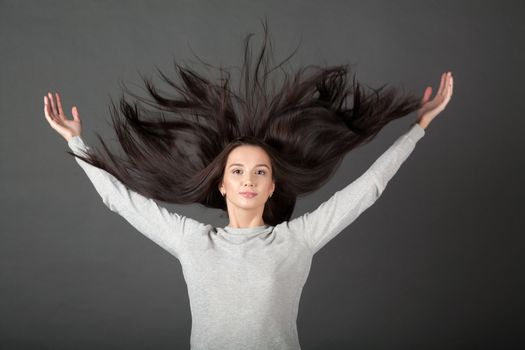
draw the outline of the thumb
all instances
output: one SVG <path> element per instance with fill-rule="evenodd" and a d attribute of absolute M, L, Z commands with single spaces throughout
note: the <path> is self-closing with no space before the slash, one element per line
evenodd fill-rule
<path fill-rule="evenodd" d="M 78 122 L 80 122 L 80 119 L 77 107 L 75 105 L 72 109 L 73 119 Z"/>
<path fill-rule="evenodd" d="M 424 94 L 422 100 L 423 103 L 426 103 L 429 99 L 432 93 L 432 88 L 433 87 L 429 86 L 425 89 Z"/>

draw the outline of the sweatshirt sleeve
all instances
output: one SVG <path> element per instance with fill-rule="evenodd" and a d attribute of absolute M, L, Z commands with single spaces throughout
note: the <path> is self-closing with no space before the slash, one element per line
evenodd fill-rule
<path fill-rule="evenodd" d="M 152 199 L 143 196 L 136 192 L 129 189 L 115 177 L 106 171 L 75 157 L 77 162 L 85 172 L 106 206 L 112 211 L 120 215 L 141 233 L 179 259 L 180 255 L 185 248 L 184 243 L 184 236 L 204 228 L 205 224 L 176 213 L 171 213 L 165 208 L 161 207 Z M 68 140 L 68 147 L 79 155 L 85 155 L 89 148 L 79 135 Z"/>
<path fill-rule="evenodd" d="M 384 190 L 388 182 L 394 175 L 413 150 L 418 140 L 424 136 L 425 130 L 417 123 L 415 123 L 402 135 L 357 179 L 342 189 L 338 191 L 316 209 L 292 220 L 287 223 L 287 228 L 304 241 L 314 254 L 350 224 L 364 211 L 376 201 Z"/>

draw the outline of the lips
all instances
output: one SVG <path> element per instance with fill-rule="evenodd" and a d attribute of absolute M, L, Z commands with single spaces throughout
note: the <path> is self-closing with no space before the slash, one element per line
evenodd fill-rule
<path fill-rule="evenodd" d="M 252 198 L 256 196 L 258 194 L 254 192 L 240 192 L 241 195 L 247 198 Z"/>

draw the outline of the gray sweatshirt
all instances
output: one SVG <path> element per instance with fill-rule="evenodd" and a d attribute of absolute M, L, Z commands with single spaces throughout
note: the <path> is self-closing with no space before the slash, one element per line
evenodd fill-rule
<path fill-rule="evenodd" d="M 337 192 L 311 212 L 274 226 L 267 225 L 247 228 L 216 227 L 176 213 L 172 213 L 160 206 L 153 200 L 128 189 L 112 175 L 77 158 L 78 164 L 82 167 L 107 207 L 121 216 L 140 232 L 170 253 L 180 261 L 187 286 L 192 318 L 192 324 L 190 341 L 192 350 L 239 350 L 300 349 L 296 322 L 302 290 L 309 274 L 313 255 L 349 225 L 381 195 L 389 181 L 413 150 L 418 140 L 424 136 L 425 130 L 415 122 L 360 177 Z M 77 155 L 89 149 L 79 135 L 68 140 L 68 145 Z"/>

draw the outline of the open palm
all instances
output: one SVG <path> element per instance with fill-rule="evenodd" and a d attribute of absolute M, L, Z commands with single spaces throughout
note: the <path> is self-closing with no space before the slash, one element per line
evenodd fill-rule
<path fill-rule="evenodd" d="M 80 135 L 82 128 L 81 122 L 77 108 L 75 105 L 72 109 L 73 120 L 68 119 L 63 111 L 60 97 L 58 93 L 55 92 L 56 102 L 53 95 L 49 92 L 47 96 L 44 96 L 44 113 L 47 120 L 53 129 L 55 129 L 67 141 L 74 136 Z"/>
<path fill-rule="evenodd" d="M 432 91 L 432 87 L 428 86 L 425 90 L 422 100 L 422 107 L 418 110 L 417 117 L 419 123 L 426 127 L 441 111 L 443 111 L 450 100 L 453 92 L 453 78 L 451 72 L 442 73 L 440 85 L 435 97 L 429 101 Z"/>

